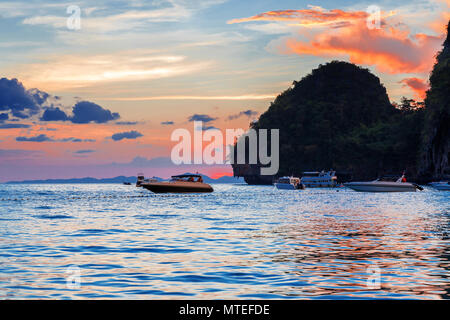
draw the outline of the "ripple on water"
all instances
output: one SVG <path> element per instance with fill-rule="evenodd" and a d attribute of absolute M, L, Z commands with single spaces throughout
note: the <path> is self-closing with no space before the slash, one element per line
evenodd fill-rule
<path fill-rule="evenodd" d="M 305 190 L 297 192 L 274 192 L 273 187 L 237 185 L 214 185 L 215 193 L 206 196 L 172 197 L 153 196 L 146 198 L 124 199 L 124 192 L 134 196 L 141 194 L 140 190 L 113 185 L 0 185 L 0 195 L 8 200 L 24 194 L 35 200 L 0 202 L 0 290 L 2 297 L 82 299 L 91 298 L 132 298 L 270 299 L 312 298 L 317 299 L 425 298 L 434 299 L 450 298 L 450 286 L 448 253 L 450 228 L 450 193 L 438 193 L 430 189 L 414 194 L 382 195 L 361 194 L 348 190 Z M 67 268 L 78 266 L 81 274 L 81 289 L 66 289 Z M 367 288 L 368 267 L 379 267 L 382 289 Z"/>

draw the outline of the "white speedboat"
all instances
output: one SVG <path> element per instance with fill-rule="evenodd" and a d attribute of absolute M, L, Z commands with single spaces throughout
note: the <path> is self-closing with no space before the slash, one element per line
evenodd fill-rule
<path fill-rule="evenodd" d="M 356 191 L 365 192 L 415 192 L 417 189 L 422 190 L 424 189 L 417 184 L 409 182 L 406 182 L 406 178 L 403 174 L 401 177 L 395 176 L 385 176 L 373 181 L 365 182 L 351 182 L 343 184 L 347 187 Z"/>
<path fill-rule="evenodd" d="M 278 179 L 275 185 L 277 189 L 292 190 L 304 189 L 304 187 L 301 182 L 300 178 L 294 177 L 289 177 L 285 176 L 287 177 L 282 177 Z"/>
<path fill-rule="evenodd" d="M 430 183 L 431 186 L 436 189 L 442 191 L 450 191 L 450 182 L 448 181 L 441 181 L 439 182 L 434 182 Z"/>
<path fill-rule="evenodd" d="M 336 187 L 337 183 L 336 171 L 331 170 L 327 172 L 323 171 L 319 172 L 303 172 L 302 178 L 301 179 L 301 183 L 306 186 L 304 187 L 311 188 L 323 187 L 325 188 Z"/>

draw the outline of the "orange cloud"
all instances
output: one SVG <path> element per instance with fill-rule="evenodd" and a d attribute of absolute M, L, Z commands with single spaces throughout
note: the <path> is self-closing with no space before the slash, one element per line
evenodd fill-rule
<path fill-rule="evenodd" d="M 412 77 L 410 78 L 406 78 L 400 81 L 400 83 L 403 83 L 405 87 L 406 86 L 413 90 L 415 94 L 415 98 L 419 100 L 424 100 L 426 95 L 426 92 L 429 88 L 429 84 L 427 83 L 423 80 L 418 78 Z"/>
<path fill-rule="evenodd" d="M 328 10 L 318 7 L 313 7 L 305 10 L 282 10 L 265 12 L 248 18 L 236 19 L 229 21 L 230 24 L 254 21 L 266 21 L 295 22 L 290 25 L 309 27 L 306 32 L 299 27 L 297 37 L 284 38 L 279 48 L 281 53 L 330 57 L 348 57 L 351 62 L 358 64 L 375 66 L 379 71 L 392 74 L 409 73 L 427 73 L 431 71 L 434 61 L 434 55 L 440 49 L 443 39 L 443 33 L 439 32 L 439 36 L 435 36 L 423 34 L 411 34 L 404 24 L 398 21 L 392 21 L 396 12 L 380 12 L 380 28 L 375 28 L 366 20 L 372 16 L 367 12 L 361 11 L 346 11 L 338 9 Z"/>
<path fill-rule="evenodd" d="M 281 10 L 265 12 L 248 18 L 235 19 L 228 21 L 228 24 L 240 23 L 254 21 L 294 21 L 301 25 L 312 25 L 358 20 L 365 19 L 370 15 L 366 12 L 362 11 L 347 12 L 339 9 L 329 10 L 329 11 L 319 7 L 313 7 L 312 9 L 298 10 Z"/>
<path fill-rule="evenodd" d="M 431 71 L 434 61 L 434 55 L 439 49 L 443 40 L 442 36 L 437 37 L 423 34 L 409 35 L 409 32 L 385 26 L 379 29 L 369 29 L 365 22 L 354 23 L 342 28 L 329 30 L 313 35 L 312 38 L 306 41 L 302 41 L 292 38 L 285 40 L 281 48 L 282 53 L 289 54 L 293 53 L 301 55 L 328 56 L 348 56 L 352 63 L 376 66 L 380 71 L 393 74 L 404 73 L 425 73 Z"/>

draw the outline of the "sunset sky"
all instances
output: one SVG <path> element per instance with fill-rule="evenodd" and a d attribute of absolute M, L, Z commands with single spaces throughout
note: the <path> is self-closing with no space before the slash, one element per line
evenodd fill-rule
<path fill-rule="evenodd" d="M 171 132 L 179 127 L 193 130 L 193 121 L 203 119 L 206 126 L 223 130 L 227 128 L 248 128 L 250 122 L 267 109 L 274 97 L 322 63 L 334 60 L 349 61 L 370 69 L 385 85 L 392 102 L 400 100 L 402 96 L 423 100 L 434 58 L 443 43 L 445 27 L 450 17 L 450 0 L 398 1 L 253 1 L 230 0 L 78 1 L 64 3 L 48 1 L 0 1 L 0 182 L 13 180 L 80 177 L 110 177 L 144 172 L 146 176 L 168 177 L 172 174 L 197 171 L 216 177 L 233 172 L 230 166 L 177 167 L 170 162 L 170 150 L 175 143 L 170 141 Z M 81 9 L 81 29 L 69 30 L 67 7 L 75 5 Z M 367 8 L 374 5 L 381 9 L 381 29 L 369 28 Z"/>

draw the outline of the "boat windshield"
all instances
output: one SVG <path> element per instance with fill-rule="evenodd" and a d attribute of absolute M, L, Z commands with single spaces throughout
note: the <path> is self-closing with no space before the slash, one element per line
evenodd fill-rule
<path fill-rule="evenodd" d="M 320 174 L 320 172 L 303 172 L 303 177 L 318 177 Z"/>
<path fill-rule="evenodd" d="M 201 176 L 194 175 L 190 176 L 191 175 L 187 175 L 185 176 L 173 176 L 171 180 L 172 181 L 192 182 L 203 182 L 203 180 Z"/>

